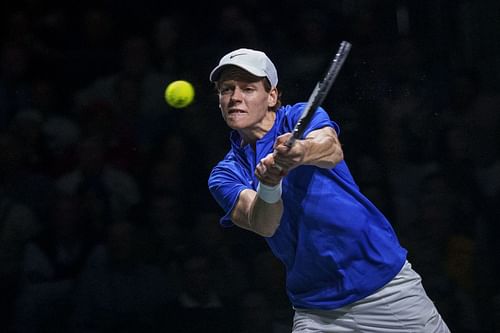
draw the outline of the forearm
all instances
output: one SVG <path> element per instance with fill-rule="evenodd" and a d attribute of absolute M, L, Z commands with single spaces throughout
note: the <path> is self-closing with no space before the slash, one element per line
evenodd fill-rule
<path fill-rule="evenodd" d="M 265 237 L 269 237 L 273 235 L 279 226 L 283 212 L 283 203 L 281 199 L 274 203 L 268 203 L 256 194 L 258 192 L 248 189 L 241 192 L 237 203 L 231 215 L 232 221 L 238 226 L 256 233 Z"/>
<path fill-rule="evenodd" d="M 281 219 L 283 212 L 283 203 L 281 199 L 277 203 L 270 204 L 261 199 L 257 194 L 256 196 L 249 214 L 249 223 L 253 230 L 260 235 L 266 237 L 271 237 L 279 227 Z"/>
<path fill-rule="evenodd" d="M 336 135 L 333 134 L 333 130 L 327 129 L 329 130 L 321 130 L 313 133 L 301 142 L 304 146 L 304 156 L 302 164 L 307 165 L 313 165 L 322 168 L 332 168 L 341 161 L 343 160 L 343 152 L 339 141 Z"/>
<path fill-rule="evenodd" d="M 301 165 L 313 165 L 322 168 L 332 168 L 343 160 L 343 153 L 342 148 L 335 131 L 330 127 L 326 127 L 313 131 L 304 139 L 295 141 L 291 147 L 286 145 L 286 141 L 292 136 L 288 133 L 279 137 L 276 145 L 274 159 L 279 166 L 288 171 Z"/>

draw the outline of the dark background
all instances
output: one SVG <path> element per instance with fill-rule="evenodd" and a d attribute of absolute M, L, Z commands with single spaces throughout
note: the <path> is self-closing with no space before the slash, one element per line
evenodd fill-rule
<path fill-rule="evenodd" d="M 323 106 L 340 126 L 346 160 L 361 189 L 389 217 L 426 289 L 453 332 L 500 332 L 500 291 L 498 285 L 500 170 L 499 143 L 500 5 L 499 1 L 257 1 L 177 2 L 142 0 L 68 2 L 28 0 L 2 3 L 0 10 L 0 244 L 1 332 L 289 332 L 293 314 L 284 291 L 282 267 L 270 253 L 263 239 L 236 228 L 222 229 L 217 224 L 222 212 L 207 191 L 206 181 L 211 168 L 228 151 L 228 131 L 219 114 L 216 94 L 207 76 L 223 54 L 240 47 L 258 48 L 266 52 L 277 65 L 284 104 L 306 100 L 343 39 L 352 42 L 352 51 Z M 194 103 L 182 110 L 170 108 L 162 97 L 166 85 L 177 78 L 191 81 L 197 90 Z"/>

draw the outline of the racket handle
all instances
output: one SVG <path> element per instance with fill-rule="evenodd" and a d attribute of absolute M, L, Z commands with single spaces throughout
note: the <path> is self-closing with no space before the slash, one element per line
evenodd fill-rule
<path fill-rule="evenodd" d="M 297 139 L 293 136 L 291 136 L 285 143 L 285 145 L 289 147 L 290 149 L 293 146 L 296 140 Z"/>

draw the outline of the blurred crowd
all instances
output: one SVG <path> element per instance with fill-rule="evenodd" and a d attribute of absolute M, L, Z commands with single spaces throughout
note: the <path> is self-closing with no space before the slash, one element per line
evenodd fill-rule
<path fill-rule="evenodd" d="M 486 77 L 489 57 L 474 61 L 482 53 L 473 47 L 474 33 L 466 23 L 475 20 L 472 1 L 425 1 L 410 5 L 403 1 L 289 1 L 285 4 L 250 1 L 171 5 L 166 1 L 88 1 L 81 3 L 29 0 L 1 6 L 0 84 L 0 331 L 11 333 L 67 333 L 198 332 L 273 333 L 290 332 L 292 310 L 286 298 L 282 265 L 270 253 L 263 239 L 236 228 L 222 229 L 217 222 L 222 213 L 206 189 L 209 170 L 226 153 L 228 130 L 220 117 L 215 91 L 208 81 L 209 72 L 223 54 L 239 46 L 263 49 L 277 64 L 284 104 L 306 100 L 342 40 L 349 40 L 354 48 L 323 106 L 340 126 L 345 158 L 364 193 L 371 198 L 391 221 L 425 287 L 454 333 L 500 332 L 499 242 L 500 172 L 500 95 L 496 81 Z M 186 109 L 172 109 L 162 99 L 166 84 L 177 79 L 191 80 L 196 90 L 195 102 Z M 490 67 L 493 77 L 500 68 Z"/>

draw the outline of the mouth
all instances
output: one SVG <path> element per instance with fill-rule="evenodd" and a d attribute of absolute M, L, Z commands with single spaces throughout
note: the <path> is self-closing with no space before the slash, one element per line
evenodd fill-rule
<path fill-rule="evenodd" d="M 246 118 L 246 117 L 248 114 L 249 113 L 240 109 L 229 109 L 227 112 L 227 119 L 234 122 L 234 121 L 238 121 L 241 119 Z"/>
<path fill-rule="evenodd" d="M 236 114 L 245 114 L 246 112 L 240 109 L 229 109 L 228 112 L 229 115 Z"/>

